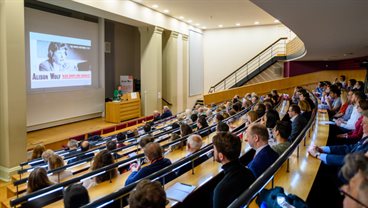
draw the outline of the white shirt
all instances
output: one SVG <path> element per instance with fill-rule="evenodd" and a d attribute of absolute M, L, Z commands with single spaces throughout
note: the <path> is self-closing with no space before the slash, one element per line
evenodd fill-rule
<path fill-rule="evenodd" d="M 350 119 L 348 120 L 346 124 L 341 124 L 340 126 L 347 129 L 354 130 L 355 130 L 355 125 L 359 118 L 360 118 L 361 114 L 358 112 L 357 107 L 356 105 L 355 105 L 352 112 Z"/>
<path fill-rule="evenodd" d="M 293 116 L 290 120 L 292 123 L 294 121 L 299 114 L 297 114 Z"/>

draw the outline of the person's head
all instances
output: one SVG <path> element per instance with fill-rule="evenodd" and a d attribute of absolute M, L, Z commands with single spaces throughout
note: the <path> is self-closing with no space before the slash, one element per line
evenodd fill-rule
<path fill-rule="evenodd" d="M 254 111 L 249 111 L 246 115 L 247 120 L 250 124 L 251 123 L 257 120 L 258 118 L 258 114 Z"/>
<path fill-rule="evenodd" d="M 362 205 L 368 206 L 368 158 L 362 153 L 353 153 L 355 154 L 350 154 L 345 157 L 344 165 L 341 169 L 342 176 L 349 182 L 340 188 L 341 192 L 345 197 L 343 203 L 343 208 L 355 208 L 362 207 Z"/>
<path fill-rule="evenodd" d="M 166 194 L 162 186 L 158 181 L 154 181 L 152 182 L 146 179 L 144 179 L 138 183 L 135 189 L 136 190 L 131 191 L 129 197 L 129 207 L 132 208 L 164 208 L 166 205 Z"/>
<path fill-rule="evenodd" d="M 267 111 L 265 115 L 266 120 L 266 124 L 265 122 L 267 128 L 274 128 L 276 124 L 276 122 L 280 120 L 279 114 L 276 110 L 270 109 L 272 110 Z"/>
<path fill-rule="evenodd" d="M 298 105 L 294 104 L 290 106 L 288 112 L 288 113 L 290 117 L 291 118 L 300 114 L 301 112 L 300 107 Z"/>
<path fill-rule="evenodd" d="M 360 81 L 357 81 L 354 87 L 357 89 L 361 89 L 364 85 L 364 82 Z"/>
<path fill-rule="evenodd" d="M 261 114 L 264 114 L 266 110 L 266 108 L 264 104 L 262 103 L 258 103 L 255 107 L 255 108 L 257 112 L 261 112 Z"/>
<path fill-rule="evenodd" d="M 168 106 L 164 106 L 163 108 L 163 112 L 171 111 L 170 110 L 170 108 Z"/>
<path fill-rule="evenodd" d="M 191 122 L 196 122 L 198 118 L 198 115 L 196 114 L 192 114 L 190 117 L 190 119 L 193 121 Z"/>
<path fill-rule="evenodd" d="M 55 42 L 51 42 L 49 45 L 48 52 L 48 57 L 50 62 L 54 64 L 62 65 L 65 64 L 65 60 L 67 56 L 68 47 L 67 44 Z"/>
<path fill-rule="evenodd" d="M 198 128 L 203 128 L 208 127 L 208 122 L 207 124 L 206 116 L 203 115 L 199 116 L 199 117 L 197 121 L 197 124 Z"/>
<path fill-rule="evenodd" d="M 362 124 L 363 129 L 363 133 L 364 135 L 368 135 L 368 110 L 364 110 L 366 111 L 362 111 L 361 114 L 362 116 L 363 114 L 363 120 L 361 126 Z"/>
<path fill-rule="evenodd" d="M 48 159 L 48 164 L 49 170 L 53 170 L 64 166 L 65 165 L 64 160 L 58 155 L 55 154 L 51 155 Z"/>
<path fill-rule="evenodd" d="M 114 158 L 109 151 L 105 150 L 102 150 L 94 157 L 93 162 L 91 168 L 92 171 L 102 168 L 109 165 L 114 164 Z M 109 177 L 114 178 L 117 174 L 115 169 L 113 169 L 109 171 L 106 171 L 106 173 L 104 173 L 95 177 L 96 184 L 97 183 L 101 183 L 101 182 L 109 180 L 111 178 Z"/>
<path fill-rule="evenodd" d="M 354 79 L 349 79 L 348 81 L 348 85 L 349 87 L 353 87 L 356 83 L 357 81 Z"/>
<path fill-rule="evenodd" d="M 160 115 L 159 111 L 155 110 L 153 113 L 154 118 L 155 117 L 159 117 Z"/>
<path fill-rule="evenodd" d="M 41 157 L 43 152 L 46 150 L 44 146 L 45 145 L 42 145 L 40 144 L 36 146 L 33 150 L 31 159 L 33 159 L 31 160 L 39 158 Z"/>
<path fill-rule="evenodd" d="M 108 143 L 107 141 L 106 148 L 109 152 L 110 151 L 115 150 L 117 147 L 117 143 L 114 141 L 109 141 Z"/>
<path fill-rule="evenodd" d="M 352 103 L 357 104 L 358 104 L 360 100 L 366 99 L 366 97 L 364 93 L 360 91 L 354 91 L 353 94 L 352 99 Z"/>
<path fill-rule="evenodd" d="M 266 112 L 272 109 L 273 109 L 273 107 L 272 102 L 268 101 L 266 101 L 263 103 L 265 107 L 265 110 Z"/>
<path fill-rule="evenodd" d="M 346 76 L 344 75 L 340 75 L 339 80 L 341 82 L 345 82 L 346 78 Z"/>
<path fill-rule="evenodd" d="M 42 156 L 41 156 L 44 161 L 44 162 L 48 162 L 49 158 L 53 155 L 55 154 L 53 150 L 49 149 L 48 149 L 42 153 Z"/>
<path fill-rule="evenodd" d="M 159 144 L 155 142 L 153 142 L 146 144 L 146 146 L 144 148 L 144 154 L 147 159 L 151 162 L 152 162 L 159 159 L 163 157 L 162 150 L 161 146 Z"/>
<path fill-rule="evenodd" d="M 144 148 L 146 144 L 151 143 L 149 142 L 154 142 L 154 137 L 151 135 L 146 135 L 140 138 L 142 139 L 139 140 L 139 144 L 141 148 Z"/>
<path fill-rule="evenodd" d="M 216 113 L 215 119 L 216 117 L 216 122 L 219 122 L 225 119 L 224 116 L 219 113 L 217 115 Z"/>
<path fill-rule="evenodd" d="M 64 190 L 64 208 L 78 208 L 89 203 L 90 201 L 89 195 L 87 190 L 83 185 L 79 184 L 73 184 L 69 186 Z"/>
<path fill-rule="evenodd" d="M 229 128 L 228 124 L 225 124 L 227 123 L 220 121 L 222 122 L 217 123 L 216 130 L 217 133 L 225 133 L 229 132 Z"/>
<path fill-rule="evenodd" d="M 217 134 L 213 137 L 214 153 L 214 159 L 218 162 L 224 164 L 225 164 L 231 161 L 237 160 L 240 154 L 241 148 L 241 142 L 240 138 L 230 133 L 223 133 L 221 134 Z"/>
<path fill-rule="evenodd" d="M 67 145 L 69 150 L 76 150 L 78 147 L 78 141 L 73 139 L 72 139 L 68 141 Z"/>
<path fill-rule="evenodd" d="M 176 133 L 171 133 L 171 137 L 170 135 L 171 139 L 170 137 L 171 141 L 175 141 L 179 139 L 180 139 L 180 135 L 179 135 Z"/>
<path fill-rule="evenodd" d="M 340 96 L 341 92 L 339 89 L 334 89 L 334 88 L 330 90 L 330 95 L 329 93 L 330 97 L 334 98 L 338 98 Z"/>
<path fill-rule="evenodd" d="M 118 142 L 124 142 L 126 140 L 127 136 L 125 133 L 120 132 L 120 133 L 117 134 L 116 138 Z"/>
<path fill-rule="evenodd" d="M 47 172 L 45 168 L 37 167 L 31 172 L 31 173 L 28 178 L 28 182 L 27 193 L 31 193 L 36 191 L 47 187 L 53 184 L 49 179 L 47 175 Z"/>
<path fill-rule="evenodd" d="M 188 152 L 192 153 L 196 152 L 200 150 L 202 146 L 202 137 L 200 135 L 194 134 L 190 136 L 189 136 L 187 140 L 187 148 Z"/>
<path fill-rule="evenodd" d="M 151 130 L 151 125 L 148 123 L 146 123 L 143 127 L 143 129 L 145 133 L 149 133 Z"/>
<path fill-rule="evenodd" d="M 258 96 L 254 95 L 256 96 L 252 96 L 251 98 L 251 102 L 254 104 L 257 103 L 259 99 Z"/>
<path fill-rule="evenodd" d="M 90 146 L 89 142 L 87 141 L 83 141 L 81 144 L 81 150 L 82 152 L 87 151 L 89 150 Z"/>
<path fill-rule="evenodd" d="M 276 139 L 279 140 L 287 140 L 291 133 L 291 126 L 290 122 L 284 121 L 279 121 L 276 123 L 276 127 L 274 133 Z"/>
<path fill-rule="evenodd" d="M 362 111 L 368 110 L 368 101 L 366 100 L 360 100 L 358 106 L 357 106 L 358 108 L 357 109 L 359 113 L 362 113 Z"/>
<path fill-rule="evenodd" d="M 298 103 L 299 109 L 300 107 L 301 112 L 307 112 L 311 111 L 311 108 L 309 104 L 306 100 L 300 100 Z"/>
<path fill-rule="evenodd" d="M 192 128 L 187 124 L 181 124 L 180 127 L 180 133 L 181 137 L 183 137 L 192 133 Z"/>
<path fill-rule="evenodd" d="M 260 124 L 252 124 L 247 128 L 245 137 L 245 141 L 248 142 L 251 147 L 256 150 L 260 147 L 265 145 L 268 144 L 269 135 L 268 131 L 266 127 Z"/>

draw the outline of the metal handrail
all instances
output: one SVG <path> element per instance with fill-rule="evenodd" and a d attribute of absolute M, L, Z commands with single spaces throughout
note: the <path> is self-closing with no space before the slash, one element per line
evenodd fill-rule
<path fill-rule="evenodd" d="M 286 42 L 287 38 L 283 37 L 278 39 L 251 59 L 226 77 L 210 88 L 209 93 L 213 93 L 214 92 L 218 89 L 227 89 L 233 86 L 237 83 L 237 81 L 242 79 L 247 76 L 268 61 L 277 56 L 280 52 L 285 54 L 286 52 Z M 251 67 L 249 66 L 257 66 L 252 70 L 250 71 Z M 239 72 L 241 74 L 246 74 L 246 76 L 239 76 Z"/>

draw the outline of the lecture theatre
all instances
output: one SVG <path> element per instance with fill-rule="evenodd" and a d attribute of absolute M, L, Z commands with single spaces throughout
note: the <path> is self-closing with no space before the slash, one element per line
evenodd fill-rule
<path fill-rule="evenodd" d="M 263 207 L 320 207 L 353 208 L 368 207 L 368 26 L 368 0 L 272 0 L 0 0 L 0 207 L 125 207 L 138 208 L 185 207 Z"/>

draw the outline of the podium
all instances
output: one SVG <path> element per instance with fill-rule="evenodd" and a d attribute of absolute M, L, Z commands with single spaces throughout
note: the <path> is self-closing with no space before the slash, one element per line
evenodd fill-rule
<path fill-rule="evenodd" d="M 106 102 L 105 107 L 106 116 L 105 117 L 105 121 L 115 123 L 119 123 L 122 121 L 140 117 L 141 115 L 141 101 L 140 96 L 138 92 L 134 92 L 130 93 L 122 94 L 121 101 L 117 102 L 113 101 L 114 102 Z"/>

